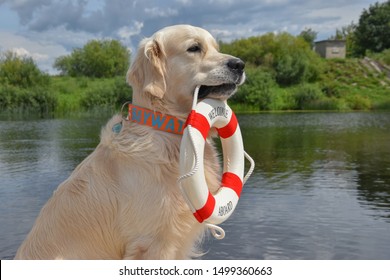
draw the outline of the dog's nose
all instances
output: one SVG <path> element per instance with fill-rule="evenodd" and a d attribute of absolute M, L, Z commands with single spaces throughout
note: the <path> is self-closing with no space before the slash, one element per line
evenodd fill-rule
<path fill-rule="evenodd" d="M 245 67 L 245 63 L 240 59 L 238 58 L 228 59 L 227 65 L 230 69 L 239 72 L 243 72 L 243 71 Z"/>

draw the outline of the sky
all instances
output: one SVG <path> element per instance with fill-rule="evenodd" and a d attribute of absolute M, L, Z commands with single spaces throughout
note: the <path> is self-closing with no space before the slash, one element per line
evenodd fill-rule
<path fill-rule="evenodd" d="M 134 53 L 141 38 L 149 37 L 158 30 L 168 25 L 181 24 L 189 24 L 205 28 L 217 39 L 227 42 L 237 39 L 260 35 L 270 32 L 288 32 L 293 35 L 297 35 L 306 28 L 310 28 L 318 33 L 317 40 L 326 39 L 335 34 L 336 29 L 348 25 L 352 22 L 357 23 L 362 11 L 378 1 L 372 0 L 213 0 L 166 0 L 162 1 L 150 0 L 0 0 L 0 52 L 11 50 L 20 55 L 33 57 L 40 69 L 51 74 L 57 73 L 52 66 L 57 57 L 70 54 L 74 48 L 79 48 L 92 39 L 118 39 Z"/>

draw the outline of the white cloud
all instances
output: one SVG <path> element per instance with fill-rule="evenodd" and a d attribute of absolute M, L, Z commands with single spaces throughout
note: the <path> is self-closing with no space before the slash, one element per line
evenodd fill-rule
<path fill-rule="evenodd" d="M 164 1 L 152 0 L 96 0 L 92 1 L 80 0 L 0 0 L 0 30 L 2 30 L 0 45 L 1 49 L 23 48 L 31 54 L 35 54 L 44 69 L 51 69 L 50 63 L 57 57 L 69 53 L 74 47 L 81 47 L 90 39 L 108 38 L 119 39 L 133 50 L 141 39 L 168 25 L 183 23 L 199 26 L 207 29 L 219 40 L 225 41 L 259 35 L 269 32 L 287 31 L 295 35 L 306 28 L 311 28 L 318 33 L 318 39 L 325 39 L 335 33 L 336 28 L 340 28 L 352 22 L 357 22 L 363 9 L 376 2 L 376 0 L 243 0 L 236 1 L 228 0 L 168 0 Z M 6 37 L 3 32 L 8 32 Z M 14 16 L 9 15 L 14 12 Z"/>
<path fill-rule="evenodd" d="M 179 14 L 177 10 L 175 9 L 169 8 L 163 9 L 156 7 L 152 7 L 154 8 L 145 8 L 144 10 L 147 15 L 153 17 L 151 18 L 165 17 L 176 16 Z"/>
<path fill-rule="evenodd" d="M 34 61 L 38 62 L 39 63 L 41 61 L 45 61 L 49 59 L 49 56 L 46 54 L 36 53 L 32 53 L 25 49 L 25 48 L 20 47 L 18 48 L 13 48 L 10 50 L 18 56 L 21 57 L 30 57 L 34 59 Z"/>
<path fill-rule="evenodd" d="M 56 57 L 58 57 L 67 53 L 66 49 L 60 44 L 54 43 L 44 43 L 37 41 L 31 40 L 24 36 L 14 34 L 0 30 L 0 36 L 2 39 L 0 42 L 0 51 L 5 51 L 9 50 L 14 52 L 18 55 L 23 56 L 27 56 L 32 57 L 37 64 L 41 70 L 51 73 L 55 73 L 52 66 Z"/>
<path fill-rule="evenodd" d="M 123 40 L 129 40 L 132 36 L 139 35 L 141 31 L 143 26 L 144 26 L 143 22 L 141 22 L 135 21 L 133 25 L 134 26 L 124 26 L 119 29 L 117 33 L 119 37 Z"/>
<path fill-rule="evenodd" d="M 23 48 L 13 48 L 9 51 L 11 51 L 17 55 L 15 56 L 23 57 L 28 56 L 26 57 L 31 57 L 31 56 L 30 52 Z"/>
<path fill-rule="evenodd" d="M 117 32 L 117 35 L 123 43 L 127 46 L 130 51 L 131 52 L 135 51 L 136 46 L 133 45 L 132 41 L 132 37 L 135 36 L 139 36 L 145 23 L 136 21 L 130 26 L 124 26 L 120 28 Z"/>
<path fill-rule="evenodd" d="M 43 31 L 35 31 L 23 32 L 22 36 L 26 37 L 31 41 L 38 42 L 36 43 L 47 45 L 59 45 L 64 47 L 67 51 L 71 51 L 74 48 L 81 47 L 90 40 L 95 39 L 102 37 L 100 34 L 93 34 L 88 32 L 82 31 L 75 31 L 69 30 L 64 26 L 58 26 L 60 27 L 53 28 Z"/>
<path fill-rule="evenodd" d="M 192 0 L 176 0 L 177 3 L 183 5 L 187 5 L 192 4 Z"/>

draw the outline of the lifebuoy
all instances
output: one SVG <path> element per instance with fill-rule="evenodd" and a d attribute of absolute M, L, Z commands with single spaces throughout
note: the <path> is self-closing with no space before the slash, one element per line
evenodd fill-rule
<path fill-rule="evenodd" d="M 214 99 L 205 99 L 194 105 L 193 109 L 187 119 L 186 126 L 184 130 L 180 148 L 180 183 L 182 192 L 197 221 L 201 223 L 204 222 L 215 225 L 223 222 L 230 217 L 236 207 L 243 187 L 244 178 L 244 153 L 243 142 L 239 125 L 236 116 L 226 102 Z M 215 127 L 221 139 L 223 155 L 223 171 L 221 185 L 217 192 L 213 194 L 209 191 L 204 173 L 203 159 L 205 143 L 208 134 L 211 127 Z"/>

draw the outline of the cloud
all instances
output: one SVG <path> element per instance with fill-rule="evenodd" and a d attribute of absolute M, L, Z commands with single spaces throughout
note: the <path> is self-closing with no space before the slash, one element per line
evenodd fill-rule
<path fill-rule="evenodd" d="M 7 32 L 0 30 L 0 38 L 2 38 L 0 45 L 0 51 L 5 51 L 9 50 L 14 52 L 18 55 L 23 56 L 27 56 L 32 57 L 37 64 L 40 68 L 40 69 L 49 73 L 55 73 L 52 67 L 54 62 L 55 58 L 65 54 L 68 52 L 61 44 L 52 42 L 50 43 L 44 40 L 41 41 L 31 40 L 24 36 L 17 35 Z"/>
<path fill-rule="evenodd" d="M 14 34 L 25 36 L 28 42 L 38 45 L 43 43 L 54 46 L 61 46 L 69 53 L 72 48 L 80 47 L 90 39 L 99 38 L 111 38 L 120 40 L 133 50 L 140 40 L 151 35 L 160 28 L 169 25 L 186 23 L 207 28 L 218 40 L 226 41 L 273 32 L 287 31 L 295 35 L 306 28 L 311 28 L 318 32 L 318 39 L 325 39 L 335 33 L 335 29 L 349 24 L 353 21 L 357 22 L 362 10 L 375 2 L 375 0 L 241 0 L 169 0 L 163 1 L 151 0 L 0 0 L 0 9 L 8 9 L 14 12 L 18 17 L 20 25 Z M 0 19 L 0 27 L 7 25 L 5 19 Z M 22 47 L 31 52 L 30 46 L 15 46 Z M 4 48 L 3 38 L 0 42 L 0 47 Z"/>
<path fill-rule="evenodd" d="M 123 27 L 119 29 L 117 33 L 120 38 L 124 40 L 129 40 L 131 37 L 140 33 L 143 27 L 143 24 L 144 23 L 135 21 L 133 25 L 134 26 L 123 26 Z"/>
<path fill-rule="evenodd" d="M 49 0 L 34 0 L 30 1 L 26 0 L 3 0 L 2 2 L 10 5 L 11 9 L 15 10 L 17 12 L 19 17 L 22 24 L 26 24 L 31 20 L 32 20 L 34 12 L 35 11 L 39 9 L 43 6 L 45 5 L 49 5 L 53 1 Z"/>
<path fill-rule="evenodd" d="M 127 25 L 122 27 L 117 31 L 117 35 L 121 41 L 127 45 L 130 50 L 131 51 L 135 49 L 137 47 L 135 46 L 134 46 L 131 40 L 132 37 L 137 35 L 140 34 L 142 29 L 144 25 L 142 22 L 135 21 L 131 26 L 127 26 Z"/>
<path fill-rule="evenodd" d="M 144 10 L 146 14 L 153 18 L 159 18 L 176 16 L 179 14 L 178 11 L 178 10 L 170 8 L 162 9 L 155 7 L 151 8 L 145 8 L 145 10 Z"/>
<path fill-rule="evenodd" d="M 11 0 L 2 0 L 18 13 L 21 23 L 31 30 L 39 32 L 62 26 L 71 31 L 83 31 L 98 35 L 108 36 L 114 34 L 118 34 L 118 30 L 135 22 L 144 23 L 141 32 L 147 36 L 164 26 L 179 23 L 188 23 L 203 26 L 208 26 L 217 30 L 225 30 L 219 34 L 236 34 L 241 26 L 242 37 L 246 36 L 245 31 L 265 30 L 267 28 L 284 29 L 295 24 L 297 30 L 301 27 L 316 24 L 321 20 L 323 24 L 342 21 L 343 17 L 350 19 L 356 18 L 356 6 L 360 10 L 372 1 L 352 0 L 304 1 L 300 0 L 212 0 L 169 0 L 165 1 L 149 0 L 103 0 L 97 1 L 75 0 Z M 276 30 L 267 30 L 271 32 Z M 349 16 L 353 12 L 353 16 Z"/>
<path fill-rule="evenodd" d="M 23 57 L 32 57 L 35 61 L 39 61 L 38 62 L 47 60 L 50 57 L 46 54 L 34 53 L 30 53 L 30 52 L 23 48 L 14 48 L 10 50 L 18 56 Z"/>

